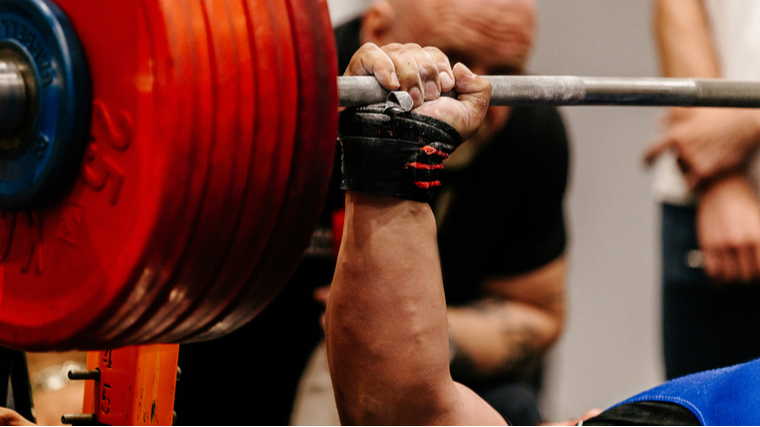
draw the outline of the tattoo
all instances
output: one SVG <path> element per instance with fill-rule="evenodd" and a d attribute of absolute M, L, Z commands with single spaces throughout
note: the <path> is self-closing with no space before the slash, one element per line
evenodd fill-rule
<path fill-rule="evenodd" d="M 525 324 L 520 325 L 504 325 L 502 329 L 502 333 L 509 349 L 508 355 L 503 361 L 496 374 L 506 374 L 525 373 L 534 369 L 538 361 L 540 354 L 538 350 L 536 341 L 538 340 L 539 336 L 536 330 L 531 325 Z"/>
<path fill-rule="evenodd" d="M 484 315 L 497 317 L 500 324 L 500 333 L 503 341 L 505 356 L 496 367 L 487 370 L 479 369 L 475 360 L 462 346 L 458 344 L 456 338 L 450 333 L 450 350 L 452 354 L 450 367 L 452 376 L 455 380 L 481 380 L 486 378 L 519 376 L 532 373 L 540 363 L 542 353 L 539 343 L 541 337 L 537 327 L 525 322 L 515 322 L 516 318 L 508 316 L 508 312 L 504 305 L 492 300 L 486 300 L 475 303 L 471 307 Z"/>

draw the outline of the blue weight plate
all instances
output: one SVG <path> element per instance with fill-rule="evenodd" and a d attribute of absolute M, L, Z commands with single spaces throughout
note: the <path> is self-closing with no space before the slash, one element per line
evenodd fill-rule
<path fill-rule="evenodd" d="M 0 0 L 0 58 L 20 58 L 25 62 L 28 82 L 35 81 L 29 88 L 36 87 L 30 94 L 31 111 L 16 144 L 6 142 L 6 146 L 18 146 L 17 150 L 0 152 L 0 210 L 16 210 L 35 207 L 57 199 L 73 182 L 86 146 L 91 114 L 91 91 L 87 64 L 78 40 L 68 20 L 55 4 L 46 0 Z"/>

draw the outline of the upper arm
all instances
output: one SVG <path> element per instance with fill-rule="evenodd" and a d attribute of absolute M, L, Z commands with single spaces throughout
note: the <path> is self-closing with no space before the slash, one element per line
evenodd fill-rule
<path fill-rule="evenodd" d="M 662 70 L 662 74 L 667 77 L 716 78 L 720 76 L 720 69 L 705 7 L 703 0 L 656 0 L 655 9 L 655 26 Z"/>
<path fill-rule="evenodd" d="M 567 258 L 563 255 L 546 265 L 535 270 L 521 275 L 509 277 L 493 277 L 486 279 L 482 286 L 482 290 L 485 296 L 499 300 L 504 300 L 525 305 L 538 310 L 550 317 L 556 322 L 559 329 L 563 327 L 565 314 L 565 287 L 567 267 Z"/>

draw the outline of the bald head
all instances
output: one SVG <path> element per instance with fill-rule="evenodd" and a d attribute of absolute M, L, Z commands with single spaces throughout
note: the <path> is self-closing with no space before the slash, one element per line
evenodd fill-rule
<path fill-rule="evenodd" d="M 437 46 L 455 62 L 461 61 L 480 74 L 502 74 L 522 71 L 530 54 L 535 28 L 535 0 L 376 0 L 365 16 L 362 31 L 363 42 L 371 42 L 381 45 L 392 43 L 415 43 L 425 46 Z"/>

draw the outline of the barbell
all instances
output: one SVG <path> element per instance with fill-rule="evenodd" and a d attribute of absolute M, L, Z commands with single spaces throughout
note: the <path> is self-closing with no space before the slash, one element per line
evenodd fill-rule
<path fill-rule="evenodd" d="M 726 107 L 741 108 L 760 108 L 760 83 L 719 79 L 630 78 L 581 77 L 573 76 L 484 76 L 492 85 L 491 105 L 514 106 L 542 105 L 549 106 L 601 106 L 605 105 L 636 106 Z M 340 105 L 345 108 L 385 102 L 389 93 L 371 76 L 355 77 L 338 77 Z M 443 96 L 456 96 L 454 92 Z"/>
<path fill-rule="evenodd" d="M 129 0 L 93 3 L 87 0 L 0 0 L 0 345 L 27 350 L 99 349 L 158 342 L 185 342 L 210 339 L 228 333 L 251 320 L 278 294 L 299 262 L 316 227 L 332 170 L 338 107 L 383 102 L 388 95 L 372 77 L 337 78 L 336 48 L 325 0 Z M 493 78 L 493 105 L 655 105 L 760 107 L 760 84 L 715 80 L 620 79 L 566 77 L 510 76 Z"/>

